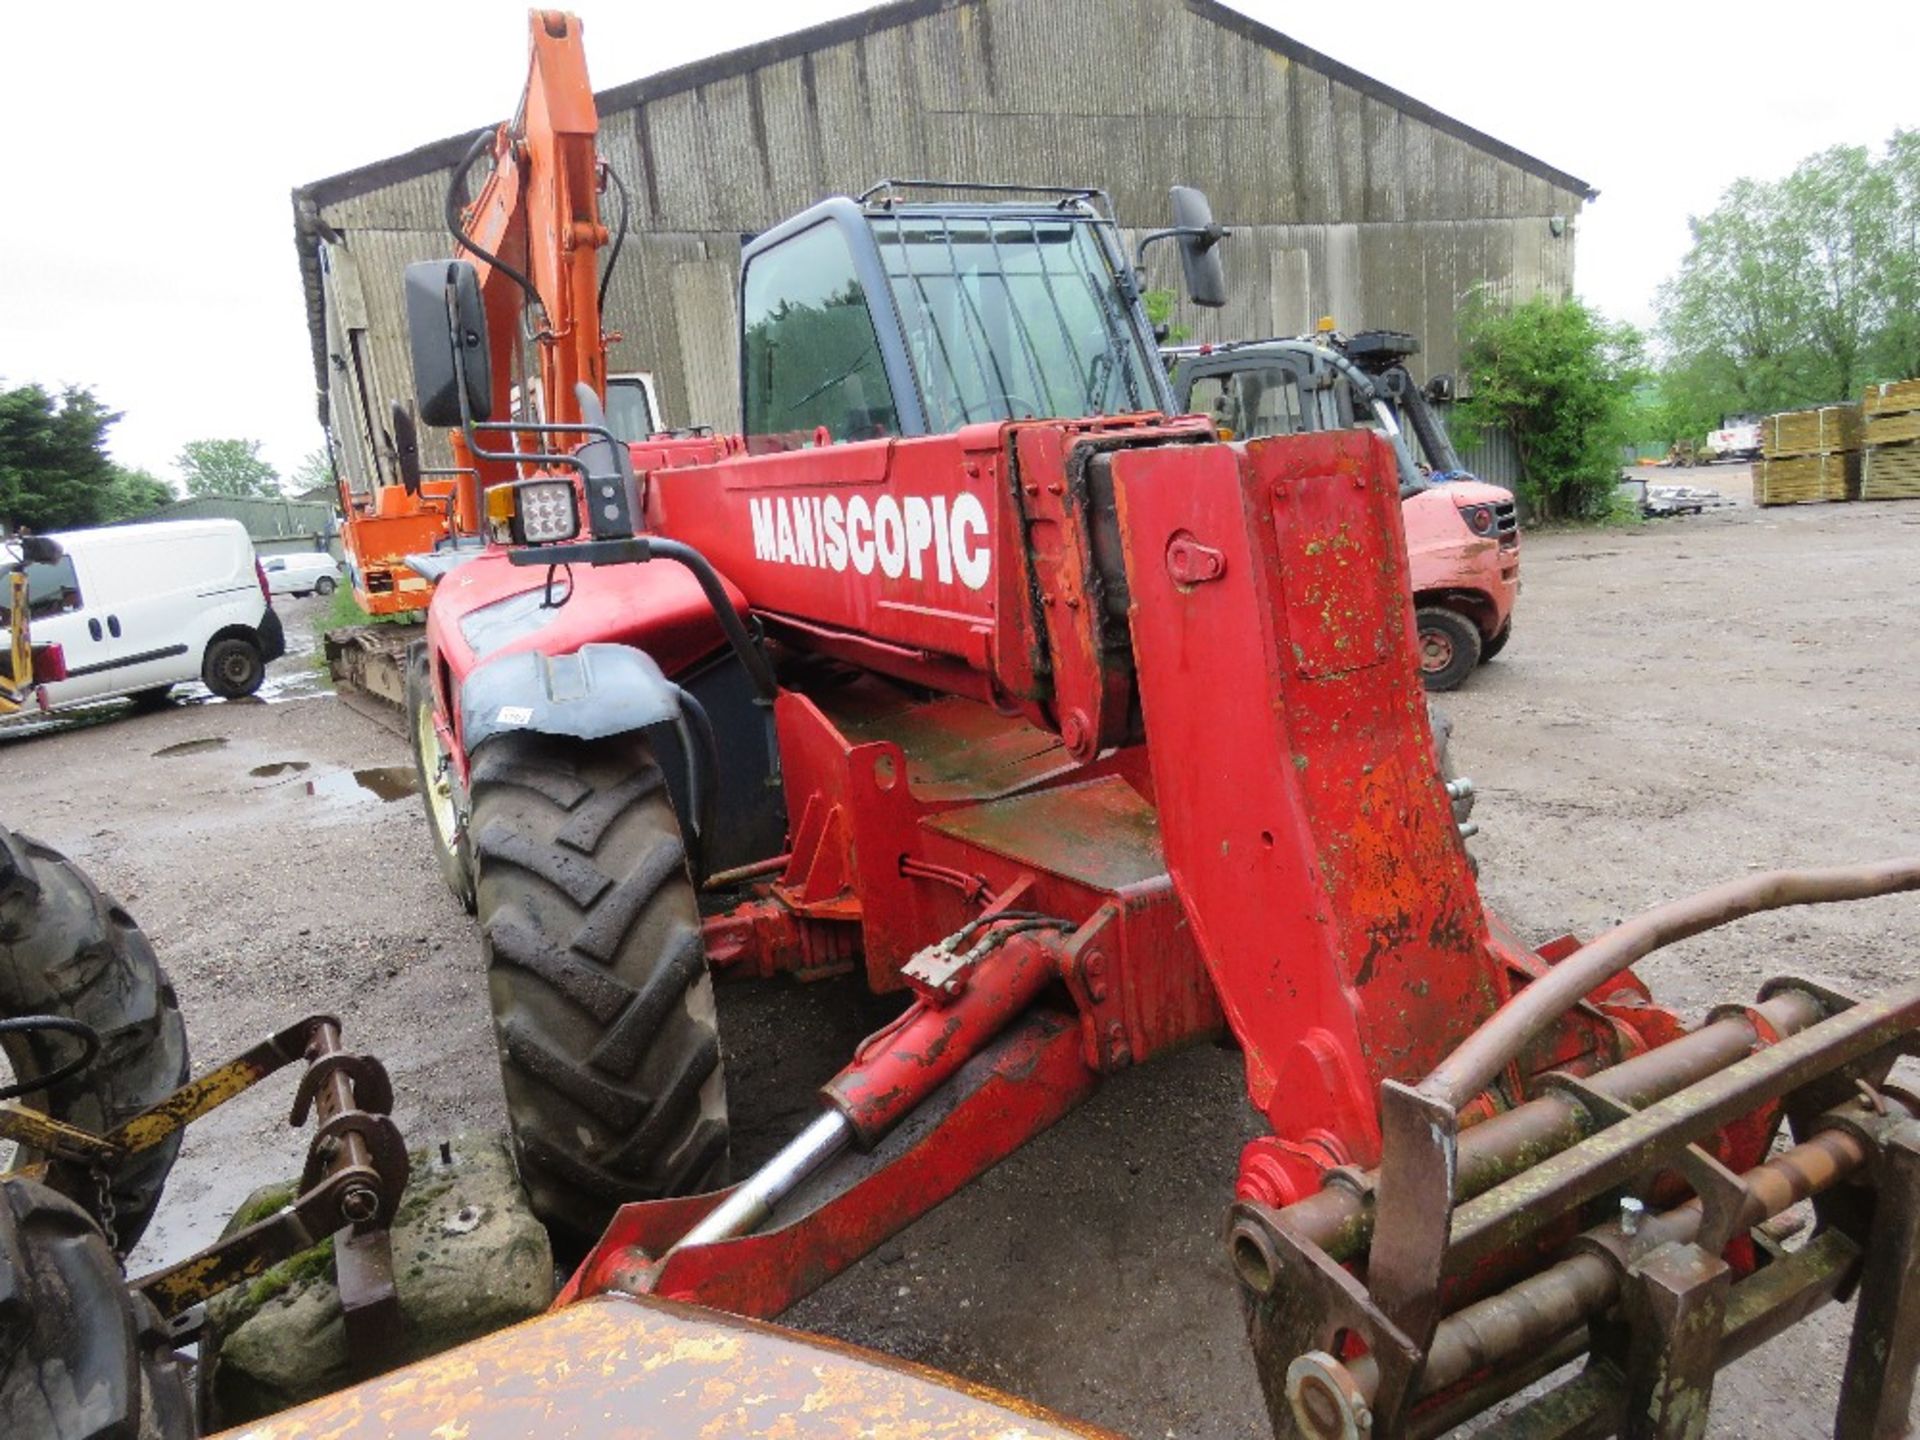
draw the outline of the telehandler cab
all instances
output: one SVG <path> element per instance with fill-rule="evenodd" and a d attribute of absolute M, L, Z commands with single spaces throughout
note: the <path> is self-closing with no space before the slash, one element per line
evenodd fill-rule
<path fill-rule="evenodd" d="M 1757 910 L 1920 888 L 1920 861 L 1754 876 L 1660 908 L 1596 939 L 1529 949 L 1483 907 L 1435 754 L 1419 681 L 1394 452 L 1365 430 L 1224 443 L 1203 417 L 1175 417 L 1130 256 L 1099 191 L 894 183 L 816 205 L 745 247 L 739 302 L 742 433 L 616 442 L 593 373 L 579 376 L 577 421 L 525 425 L 506 418 L 522 332 L 487 254 L 414 266 L 406 278 L 421 419 L 460 430 L 478 473 L 489 546 L 440 581 L 417 671 L 416 732 L 449 882 L 477 906 L 520 1170 L 542 1215 L 589 1251 L 559 1303 L 647 1294 L 762 1318 L 778 1314 L 1070 1110 L 1106 1075 L 1207 1037 L 1230 1037 L 1269 1131 L 1244 1150 L 1226 1238 L 1276 1434 L 1436 1434 L 1583 1354 L 1586 1367 L 1502 1421 L 1510 1434 L 1698 1435 L 1716 1369 L 1832 1297 L 1860 1296 L 1836 1433 L 1855 1438 L 1903 1431 L 1920 1340 L 1920 1103 L 1885 1082 L 1920 1022 L 1920 985 L 1864 1000 L 1789 978 L 1689 1029 L 1630 970 L 1649 951 Z M 821 1092 L 819 1116 L 773 1160 L 728 1190 L 725 1080 L 712 974 L 809 977 L 851 972 L 909 1002 Z M 1177 190 L 1171 229 L 1196 303 L 1223 300 L 1219 229 L 1198 192 Z M 563 1364 L 624 1385 L 626 1346 L 600 1301 Z M 326 1417 L 408 1414 L 406 1377 L 322 1403 Z M 1811 1196 L 1819 1219 L 1808 1244 L 1786 1248 L 1764 1222 Z M 543 1387 L 543 1415 L 607 1414 L 605 1386 L 572 1401 Z M 598 234 L 590 185 L 567 234 Z M 733 901 L 703 918 L 696 886 Z"/>

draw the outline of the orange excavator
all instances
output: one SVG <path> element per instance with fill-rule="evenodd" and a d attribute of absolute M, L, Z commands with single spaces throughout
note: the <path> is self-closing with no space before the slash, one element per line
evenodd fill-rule
<path fill-rule="evenodd" d="M 514 444 L 524 444 L 525 424 L 563 428 L 581 423 L 577 385 L 585 384 L 599 397 L 617 434 L 636 441 L 658 429 L 658 407 L 648 375 L 608 376 L 608 350 L 620 337 L 601 328 L 606 286 L 624 239 L 627 204 L 617 176 L 596 155 L 597 116 L 576 20 L 556 12 L 535 12 L 531 23 L 527 83 L 513 119 L 479 135 L 450 178 L 444 216 L 456 243 L 452 257 L 473 264 L 490 330 L 513 338 L 513 365 L 496 375 L 495 413 L 515 418 Z M 363 452 L 367 476 L 339 475 L 343 543 L 358 606 L 376 619 L 403 621 L 424 612 L 439 578 L 477 552 L 485 538 L 481 496 L 486 486 L 514 477 L 515 460 L 474 455 L 462 433 L 450 434 L 451 464 L 434 468 L 424 464 L 412 410 L 398 398 L 378 417 L 379 399 L 354 345 L 330 333 L 330 349 L 357 374 L 347 396 L 363 446 L 338 445 L 335 451 Z M 381 624 L 332 631 L 326 649 L 336 681 L 345 691 L 404 707 L 404 656 L 422 632 L 417 624 Z M 335 297 L 357 283 L 326 262 L 329 332 L 340 330 Z M 619 230 L 611 236 L 600 215 L 600 197 L 610 183 L 620 192 Z M 492 168 L 476 199 L 467 200 L 470 172 L 488 156 Z"/>

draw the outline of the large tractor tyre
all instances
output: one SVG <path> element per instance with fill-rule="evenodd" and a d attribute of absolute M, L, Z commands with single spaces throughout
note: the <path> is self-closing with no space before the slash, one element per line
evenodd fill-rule
<path fill-rule="evenodd" d="M 729 1132 L 717 1017 L 693 883 L 663 774 L 640 734 L 590 742 L 514 733 L 485 741 L 474 757 L 471 777 L 477 898 L 498 1047 L 520 1175 L 533 1204 L 564 1249 L 596 1239 L 621 1202 L 692 1192 L 719 1182 L 726 1164 Z"/>
<path fill-rule="evenodd" d="M 1501 653 L 1507 645 L 1511 637 L 1512 619 L 1510 615 L 1507 620 L 1493 636 L 1484 642 L 1480 657 L 1480 663 L 1489 662 Z"/>
<path fill-rule="evenodd" d="M 20 1178 L 0 1179 L 0 1434 L 51 1440 L 189 1440 L 196 1432 L 190 1398 L 165 1327 L 148 1301 L 128 1290 L 115 1255 L 94 1220 L 75 1204 L 46 1186 Z"/>
<path fill-rule="evenodd" d="M 184 1022 L 172 987 L 146 939 L 130 916 L 56 850 L 0 828 L 0 1017 L 55 1014 L 89 1026 L 100 1039 L 99 1053 L 84 1070 L 24 1097 L 24 1102 L 66 1123 L 100 1135 L 160 1101 L 188 1080 L 189 1060 Z M 119 1253 L 129 1252 L 147 1226 L 179 1148 L 180 1136 L 135 1155 L 104 1177 L 109 1206 L 101 1217 Z M 0 1034 L 0 1044 L 19 1084 L 54 1074 L 80 1057 L 82 1042 L 70 1033 L 40 1029 Z M 91 1206 L 99 1202 L 89 1192 L 80 1197 Z"/>
<path fill-rule="evenodd" d="M 1474 670 L 1480 659 L 1482 644 L 1479 630 L 1469 618 L 1455 611 L 1439 607 L 1422 607 L 1416 610 L 1418 649 L 1422 680 L 1429 693 L 1454 690 Z"/>
<path fill-rule="evenodd" d="M 419 789 L 428 820 L 430 841 L 445 884 L 469 914 L 476 907 L 474 869 L 468 826 L 468 802 L 436 730 L 430 656 L 425 642 L 415 642 L 408 651 L 405 686 L 408 731 L 416 764 Z"/>

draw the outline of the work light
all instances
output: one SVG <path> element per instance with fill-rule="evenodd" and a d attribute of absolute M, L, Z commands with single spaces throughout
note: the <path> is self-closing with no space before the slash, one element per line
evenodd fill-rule
<path fill-rule="evenodd" d="M 524 483 L 514 487 L 516 503 L 512 521 L 512 534 L 516 543 L 541 544 L 558 542 L 572 539 L 580 531 L 573 484 L 565 479 Z"/>

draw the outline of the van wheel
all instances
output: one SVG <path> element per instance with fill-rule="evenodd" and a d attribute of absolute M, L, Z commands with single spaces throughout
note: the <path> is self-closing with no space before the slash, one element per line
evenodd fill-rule
<path fill-rule="evenodd" d="M 235 636 L 214 640 L 208 647 L 203 664 L 202 677 L 205 684 L 218 697 L 231 700 L 250 696 L 259 689 L 264 679 L 265 663 L 259 646 L 250 640 Z"/>
<path fill-rule="evenodd" d="M 19 1084 L 53 1076 L 55 1082 L 23 1098 L 25 1104 L 67 1124 L 102 1135 L 165 1098 L 188 1080 L 186 1029 L 171 985 L 136 922 L 60 853 L 27 837 L 0 829 L 0 1017 L 57 1016 L 80 1022 L 98 1034 L 101 1049 L 82 1073 L 57 1078 L 81 1053 L 78 1039 L 48 1028 L 22 1029 L 0 1037 L 1 1046 Z M 124 1254 L 147 1226 L 181 1142 L 178 1133 L 159 1145 L 136 1154 L 101 1178 L 51 1171 L 52 1181 L 89 1205 L 97 1204 L 102 1180 L 111 1203 L 113 1241 Z M 24 1147 L 13 1157 L 16 1168 L 40 1158 Z"/>
<path fill-rule="evenodd" d="M 685 1194 L 717 1183 L 726 1163 L 729 1133 L 718 1022 L 695 891 L 665 780 L 641 735 L 588 742 L 524 733 L 494 737 L 478 748 L 471 775 L 478 905 L 498 1049 L 519 1171 L 534 1210 L 554 1229 L 558 1248 L 590 1245 L 622 1202 Z"/>
<path fill-rule="evenodd" d="M 1454 611 L 1437 607 L 1423 607 L 1416 611 L 1421 678 L 1428 692 L 1442 692 L 1454 689 L 1472 672 L 1479 661 L 1482 645 L 1478 629 L 1468 618 Z"/>
<path fill-rule="evenodd" d="M 469 801 L 438 738 L 431 682 L 431 662 L 426 642 L 416 642 L 409 648 L 405 686 L 406 709 L 419 786 L 437 862 L 448 888 L 468 913 L 473 913 L 476 904 L 472 853 L 468 831 Z"/>
<path fill-rule="evenodd" d="M 1495 658 L 1506 647 L 1511 635 L 1512 619 L 1511 615 L 1493 637 L 1485 642 L 1481 652 L 1480 662 L 1485 663 Z"/>
<path fill-rule="evenodd" d="M 336 582 L 330 577 L 322 576 L 316 580 L 314 591 L 318 596 L 325 597 L 332 595 L 336 589 Z"/>

